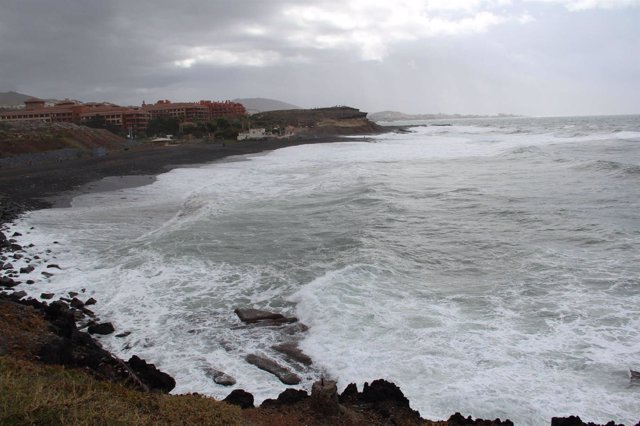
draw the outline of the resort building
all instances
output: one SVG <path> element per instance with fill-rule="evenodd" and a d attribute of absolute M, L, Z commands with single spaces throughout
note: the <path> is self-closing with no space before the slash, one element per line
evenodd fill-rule
<path fill-rule="evenodd" d="M 243 116 L 247 114 L 243 104 L 228 101 L 220 102 L 206 100 L 188 103 L 174 103 L 167 100 L 162 100 L 152 105 L 148 105 L 143 102 L 142 107 L 124 107 L 108 103 L 82 103 L 70 100 L 61 101 L 51 106 L 46 106 L 44 100 L 33 98 L 25 100 L 25 107 L 19 110 L 9 111 L 0 111 L 0 121 L 33 121 L 49 123 L 54 122 L 68 122 L 79 123 L 86 122 L 97 116 L 104 117 L 105 124 L 125 130 L 138 132 L 146 129 L 151 119 L 162 117 L 178 119 L 183 122 L 209 121 L 220 117 Z"/>
<path fill-rule="evenodd" d="M 246 115 L 246 110 L 242 104 L 229 101 L 220 102 L 216 102 L 208 100 L 202 100 L 198 102 L 184 103 L 174 103 L 168 100 L 161 100 L 152 105 L 143 104 L 142 108 L 150 113 L 152 118 L 164 117 L 167 118 L 175 118 L 187 121 L 208 121 L 217 118 L 235 116 L 242 116 Z"/>

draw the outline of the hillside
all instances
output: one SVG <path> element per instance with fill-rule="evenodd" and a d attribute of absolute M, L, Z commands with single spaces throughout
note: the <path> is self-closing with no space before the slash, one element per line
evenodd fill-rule
<path fill-rule="evenodd" d="M 6 108 L 10 108 L 20 106 L 22 106 L 25 100 L 30 98 L 33 96 L 23 94 L 13 91 L 7 92 L 0 92 L 0 107 Z"/>
<path fill-rule="evenodd" d="M 273 99 L 265 98 L 245 98 L 241 99 L 234 99 L 233 102 L 237 102 L 242 104 L 246 109 L 249 114 L 253 114 L 262 112 L 279 110 L 283 110 L 300 109 L 298 106 L 281 101 Z"/>
<path fill-rule="evenodd" d="M 256 127 L 263 127 L 274 132 L 288 128 L 288 131 L 296 135 L 302 136 L 352 135 L 371 134 L 380 133 L 383 128 L 367 119 L 367 113 L 351 107 L 339 106 L 337 107 L 310 109 L 299 109 L 272 111 L 255 114 L 251 117 L 252 125 Z"/>
<path fill-rule="evenodd" d="M 104 129 L 96 129 L 69 123 L 53 123 L 49 124 L 33 123 L 0 123 L 0 166 L 17 165 L 27 162 L 27 163 L 74 158 L 85 155 L 100 155 L 108 151 L 122 149 L 125 145 L 126 140 Z"/>

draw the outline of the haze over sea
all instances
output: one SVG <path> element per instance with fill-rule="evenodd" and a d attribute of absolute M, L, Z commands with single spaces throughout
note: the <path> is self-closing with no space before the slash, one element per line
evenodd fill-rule
<path fill-rule="evenodd" d="M 260 400 L 275 396 L 285 388 L 275 377 L 245 362 L 246 354 L 261 353 L 286 363 L 270 346 L 295 339 L 315 363 L 309 370 L 297 365 L 307 387 L 322 374 L 338 379 L 339 387 L 383 377 L 396 383 L 424 418 L 446 418 L 456 411 L 482 418 L 509 418 L 519 425 L 546 425 L 552 416 L 576 414 L 589 421 L 636 423 L 640 417 L 640 387 L 629 382 L 628 369 L 640 369 L 640 116 L 606 117 L 486 119 L 447 121 L 451 126 L 416 126 L 407 134 L 384 134 L 365 141 L 299 146 L 195 167 L 174 169 L 147 186 L 78 196 L 71 207 L 32 212 L 14 226 L 41 249 L 52 248 L 63 271 L 29 288 L 34 294 L 52 290 L 59 295 L 82 288 L 99 301 L 94 310 L 130 335 L 124 338 L 104 337 L 104 344 L 125 358 L 137 353 L 177 378 L 175 393 L 199 392 L 221 397 L 231 392 L 204 375 L 207 365 L 226 372 Z M 297 316 L 310 330 L 290 335 L 278 328 L 242 326 L 232 310 L 239 306 L 271 309 Z"/>

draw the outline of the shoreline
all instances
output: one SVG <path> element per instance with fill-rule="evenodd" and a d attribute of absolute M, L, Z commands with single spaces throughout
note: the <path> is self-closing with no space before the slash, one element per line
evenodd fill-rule
<path fill-rule="evenodd" d="M 27 185 L 21 188 L 17 185 L 6 191 L 17 195 L 15 203 L 26 208 L 17 215 L 32 209 L 28 206 L 41 206 L 35 208 L 66 207 L 73 197 L 84 193 L 108 191 L 145 185 L 154 181 L 157 175 L 179 167 L 196 166 L 222 160 L 228 157 L 266 152 L 286 147 L 316 143 L 351 142 L 361 142 L 358 138 L 322 137 L 312 139 L 259 141 L 248 143 L 240 147 L 217 144 L 193 144 L 164 147 L 156 147 L 116 154 L 107 158 L 72 160 L 78 168 L 67 167 L 67 162 L 37 166 L 33 176 L 29 175 L 26 180 Z M 4 192 L 5 182 L 17 183 L 20 179 L 19 172 L 13 175 L 8 169 L 0 171 L 0 197 L 7 196 Z M 445 424 L 500 424 L 499 419 L 485 423 L 477 423 L 452 416 Z M 108 174 L 112 170 L 133 171 L 125 174 Z M 556 423 L 552 421 L 551 425 L 578 425 L 584 423 Z M 354 406 L 358 406 L 368 401 L 356 398 Z M 13 198 L 0 198 L 0 210 L 4 210 L 4 200 Z M 93 165 L 99 167 L 92 172 L 86 169 Z M 140 158 L 146 154 L 151 154 L 150 158 Z M 202 155 L 212 156 L 204 161 Z M 70 178 L 65 181 L 58 180 L 66 176 Z M 175 163 L 177 159 L 185 162 Z M 92 180 L 83 182 L 87 177 Z"/>
<path fill-rule="evenodd" d="M 272 139 L 226 143 L 206 143 L 202 142 L 174 145 L 145 145 L 126 151 L 113 151 L 103 157 L 91 157 L 55 162 L 50 162 L 24 166 L 0 168 L 0 224 L 11 222 L 27 211 L 55 207 L 66 207 L 74 196 L 86 193 L 121 189 L 144 185 L 153 182 L 151 178 L 179 167 L 202 165 L 234 156 L 248 155 L 295 146 L 322 143 L 355 142 L 367 141 L 368 135 L 359 135 L 363 138 L 323 135 L 285 139 Z M 129 178 L 127 182 L 116 183 L 119 178 Z M 98 183 L 107 177 L 112 181 Z"/>

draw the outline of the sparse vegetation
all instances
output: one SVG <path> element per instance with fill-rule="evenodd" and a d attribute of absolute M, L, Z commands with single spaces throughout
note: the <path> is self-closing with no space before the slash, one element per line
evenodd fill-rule
<path fill-rule="evenodd" d="M 131 390 L 117 384 L 97 380 L 82 371 L 56 366 L 47 366 L 0 356 L 0 424 L 7 425 L 115 425 L 228 425 L 241 424 L 241 409 L 201 395 L 181 395 L 177 396 L 143 393 Z"/>

